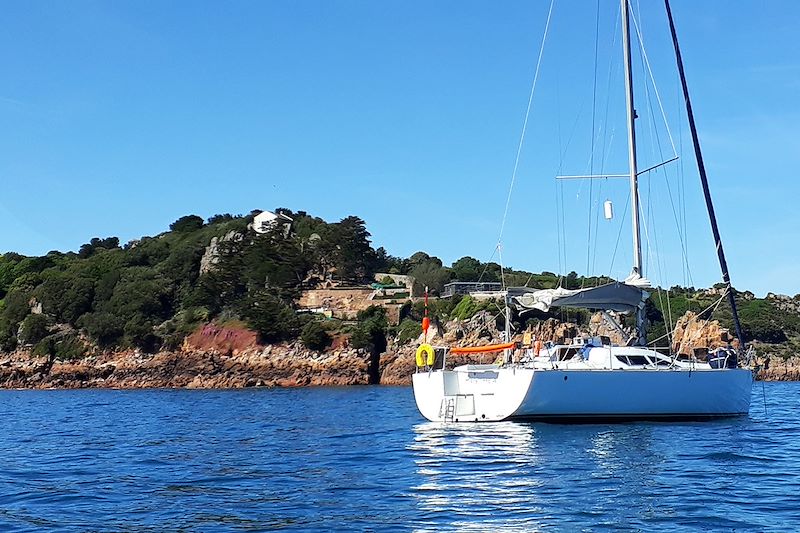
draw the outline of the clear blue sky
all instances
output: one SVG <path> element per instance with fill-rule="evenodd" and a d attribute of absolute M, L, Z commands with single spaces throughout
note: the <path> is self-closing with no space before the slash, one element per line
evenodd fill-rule
<path fill-rule="evenodd" d="M 335 220 L 354 213 L 365 219 L 375 244 L 403 257 L 421 249 L 449 263 L 465 254 L 487 261 L 495 247 L 548 4 L 547 0 L 495 2 L 361 1 L 94 1 L 46 2 L 5 1 L 0 11 L 0 250 L 39 255 L 53 249 L 74 250 L 94 236 L 119 236 L 122 241 L 161 232 L 175 219 L 186 214 L 243 213 L 282 206 Z M 800 217 L 798 213 L 800 54 L 800 3 L 790 1 L 746 2 L 673 0 L 714 197 L 736 286 L 757 292 L 800 293 Z M 625 171 L 624 121 L 618 38 L 613 41 L 617 1 L 600 0 L 596 88 L 594 92 L 595 1 L 559 0 L 556 5 L 504 239 L 504 263 L 521 269 L 587 272 L 625 277 L 630 268 L 629 218 L 623 216 L 626 197 L 625 181 L 563 183 L 563 204 L 557 201 L 555 174 L 597 171 L 605 148 L 605 172 Z M 706 287 L 720 278 L 678 96 L 678 85 L 661 2 L 642 2 L 639 18 L 646 47 L 683 165 L 643 178 L 642 193 L 652 206 L 647 275 L 665 285 L 686 282 L 671 204 L 685 198 L 691 283 Z M 657 106 L 651 122 L 642 85 L 637 91 L 642 168 L 660 160 L 654 131 L 665 153 L 671 151 Z M 606 198 L 615 202 L 616 219 L 591 223 L 598 242 L 587 247 L 588 205 L 599 206 Z M 559 255 L 557 204 L 565 207 L 567 246 Z M 637 81 L 647 81 L 639 55 L 634 60 Z M 611 258 L 621 223 L 624 227 L 613 268 Z M 595 123 L 595 157 L 591 157 L 592 115 Z M 655 266 L 656 237 L 661 268 Z M 686 194 L 677 193 L 682 178 Z"/>

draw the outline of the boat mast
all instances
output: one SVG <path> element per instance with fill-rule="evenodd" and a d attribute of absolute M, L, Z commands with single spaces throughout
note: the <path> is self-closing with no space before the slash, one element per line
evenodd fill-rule
<path fill-rule="evenodd" d="M 716 219 L 715 212 L 710 192 L 705 168 L 688 90 L 683 63 L 669 1 L 665 0 L 665 4 L 683 92 L 692 139 L 701 182 L 719 261 L 722 273 L 723 281 L 728 287 L 728 298 L 732 313 L 736 335 L 739 341 L 740 351 L 744 346 L 744 339 L 737 309 L 734 291 L 731 285 L 729 272 Z"/>
<path fill-rule="evenodd" d="M 635 130 L 635 121 L 637 117 L 634 105 L 631 52 L 631 48 L 629 32 L 629 0 L 621 0 L 621 21 L 625 79 L 629 157 L 629 170 L 631 194 L 633 249 L 633 271 L 644 278 L 644 273 L 643 269 L 640 234 L 638 180 L 637 160 Z M 646 336 L 644 318 L 644 309 L 639 308 L 636 312 L 636 326 L 639 346 L 646 344 Z"/>

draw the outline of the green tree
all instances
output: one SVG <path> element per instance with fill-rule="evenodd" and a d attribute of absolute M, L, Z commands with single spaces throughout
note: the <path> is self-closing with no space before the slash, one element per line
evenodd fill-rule
<path fill-rule="evenodd" d="M 186 296 L 196 284 L 200 273 L 200 264 L 208 243 L 202 232 L 196 232 L 185 237 L 171 246 L 165 259 L 159 263 L 156 268 L 160 274 L 171 282 L 176 294 L 180 297 Z"/>
<path fill-rule="evenodd" d="M 103 309 L 112 313 L 126 321 L 139 313 L 148 319 L 167 319 L 172 315 L 171 284 L 168 280 L 151 269 L 139 267 L 130 267 L 122 270 L 120 279 L 115 285 L 111 297 Z"/>
<path fill-rule="evenodd" d="M 270 343 L 291 339 L 296 337 L 298 333 L 298 322 L 294 311 L 278 298 L 265 290 L 254 293 L 245 300 L 241 314 L 251 328 L 258 332 L 261 342 Z"/>
<path fill-rule="evenodd" d="M 102 239 L 96 237 L 91 239 L 89 243 L 81 245 L 78 254 L 78 258 L 88 258 L 100 250 L 107 250 L 114 249 L 119 247 L 119 239 L 116 237 L 110 237 Z"/>
<path fill-rule="evenodd" d="M 374 273 L 375 259 L 375 254 L 370 244 L 370 234 L 366 229 L 364 221 L 357 217 L 351 216 L 343 219 L 338 223 L 330 225 L 328 236 L 329 242 L 334 248 L 333 253 L 338 276 L 342 279 L 361 280 L 369 277 Z"/>
<path fill-rule="evenodd" d="M 566 277 L 563 282 L 564 288 L 572 290 L 573 289 L 579 289 L 581 284 L 575 271 L 571 271 Z"/>
<path fill-rule="evenodd" d="M 23 289 L 13 288 L 6 296 L 3 301 L 2 318 L 14 327 L 21 322 L 30 312 L 30 303 L 31 293 L 29 289 Z"/>
<path fill-rule="evenodd" d="M 453 263 L 451 269 L 454 280 L 469 282 L 467 281 L 478 281 L 483 271 L 483 266 L 479 260 L 466 256 L 461 258 Z"/>
<path fill-rule="evenodd" d="M 469 319 L 481 310 L 491 309 L 495 307 L 494 303 L 490 301 L 482 301 L 474 299 L 469 295 L 465 295 L 452 310 L 452 317 L 461 320 Z"/>
<path fill-rule="evenodd" d="M 42 303 L 43 310 L 54 317 L 58 321 L 75 325 L 79 317 L 86 313 L 91 311 L 94 294 L 95 281 L 90 278 L 83 277 L 72 271 L 63 272 L 50 269 L 43 274 L 43 281 L 34 291 L 35 298 Z"/>
<path fill-rule="evenodd" d="M 7 253 L 0 256 L 0 300 L 4 297 L 17 275 L 16 272 L 16 267 L 23 256 L 13 253 Z"/>
<path fill-rule="evenodd" d="M 406 318 L 399 324 L 397 336 L 398 342 L 404 344 L 418 338 L 422 333 L 422 328 L 419 321 L 408 318 Z"/>
<path fill-rule="evenodd" d="M 319 320 L 312 320 L 305 325 L 302 329 L 300 337 L 304 345 L 310 349 L 319 351 L 323 350 L 330 345 L 331 337 Z"/>
<path fill-rule="evenodd" d="M 155 325 L 153 321 L 139 312 L 130 318 L 124 325 L 123 330 L 125 342 L 130 346 L 140 348 L 148 353 L 155 352 L 160 347 L 162 340 L 154 332 Z"/>
<path fill-rule="evenodd" d="M 33 345 L 37 343 L 49 334 L 49 321 L 47 317 L 41 314 L 30 314 L 22 322 L 20 329 L 19 335 L 21 343 Z"/>
<path fill-rule="evenodd" d="M 788 331 L 793 333 L 797 331 L 797 316 L 789 317 L 787 313 L 782 312 L 767 300 L 752 300 L 740 304 L 739 311 L 745 341 L 757 340 L 762 342 L 776 344 L 782 343 L 788 340 L 786 332 Z"/>
<path fill-rule="evenodd" d="M 302 240 L 306 240 L 310 237 L 315 234 L 319 236 L 323 234 L 327 231 L 328 224 L 322 219 L 317 217 L 313 217 L 309 215 L 304 211 L 300 211 L 294 215 L 292 227 L 294 232 L 298 239 Z"/>
<path fill-rule="evenodd" d="M 169 226 L 171 231 L 180 232 L 189 232 L 197 230 L 204 226 L 204 222 L 203 218 L 196 215 L 186 215 L 178 219 Z"/>
<path fill-rule="evenodd" d="M 234 220 L 234 216 L 228 213 L 224 214 L 217 214 L 209 217 L 207 222 L 209 226 L 210 225 L 229 221 Z"/>
<path fill-rule="evenodd" d="M 378 272 L 386 272 L 394 274 L 405 274 L 408 270 L 407 262 L 401 258 L 390 255 L 383 247 L 379 247 L 375 252 L 375 270 Z"/>
<path fill-rule="evenodd" d="M 169 257 L 170 249 L 169 242 L 167 239 L 147 237 L 142 239 L 133 247 L 128 252 L 126 259 L 126 264 L 130 266 L 145 266 L 154 267 L 164 261 Z"/>
<path fill-rule="evenodd" d="M 0 351 L 5 352 L 10 352 L 17 348 L 17 340 L 15 334 L 15 327 L 4 318 L 0 317 Z"/>
<path fill-rule="evenodd" d="M 426 285 L 431 292 L 440 293 L 446 283 L 450 282 L 450 270 L 441 267 L 441 262 L 430 260 L 419 264 L 412 269 L 410 275 L 416 279 L 415 293 L 419 293 Z"/>
<path fill-rule="evenodd" d="M 56 266 L 56 260 L 57 258 L 51 255 L 36 257 L 23 257 L 16 265 L 14 269 L 15 279 L 15 284 L 19 282 L 19 278 L 23 277 L 24 274 L 37 274 L 49 268 Z M 36 279 L 36 276 L 31 276 L 27 279 Z"/>
<path fill-rule="evenodd" d="M 381 353 L 385 351 L 387 346 L 386 335 L 388 324 L 386 316 L 386 311 L 383 307 L 375 306 L 371 306 L 368 308 L 358 312 L 357 317 L 358 324 L 351 336 L 350 343 L 353 347 L 364 349 L 376 353 Z"/>
<path fill-rule="evenodd" d="M 116 345 L 123 335 L 125 322 L 118 317 L 106 311 L 97 311 L 99 312 L 88 313 L 82 316 L 78 322 L 79 326 L 85 330 L 95 341 L 100 347 L 107 348 Z"/>

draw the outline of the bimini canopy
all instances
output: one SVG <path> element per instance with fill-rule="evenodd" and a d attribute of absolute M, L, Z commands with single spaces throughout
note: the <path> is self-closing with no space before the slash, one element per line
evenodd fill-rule
<path fill-rule="evenodd" d="M 536 290 L 524 288 L 508 288 L 509 301 L 518 311 L 535 310 L 546 312 L 552 307 L 574 307 L 595 310 L 612 311 L 628 313 L 644 306 L 645 300 L 649 297 L 649 293 L 643 289 L 650 286 L 649 281 L 634 273 L 623 282 L 615 282 L 596 287 L 576 290 L 570 290 L 561 288 Z"/>

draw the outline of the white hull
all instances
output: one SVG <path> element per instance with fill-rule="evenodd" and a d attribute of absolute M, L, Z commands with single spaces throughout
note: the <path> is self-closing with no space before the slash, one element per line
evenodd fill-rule
<path fill-rule="evenodd" d="M 493 365 L 477 365 L 448 370 L 423 371 L 413 375 L 414 396 L 421 414 L 430 421 L 452 421 L 465 422 L 519 419 L 581 421 L 602 420 L 698 419 L 747 415 L 749 409 L 753 377 L 750 369 L 692 369 L 682 368 L 662 369 L 652 368 L 630 369 L 543 369 L 520 366 L 500 367 Z"/>

